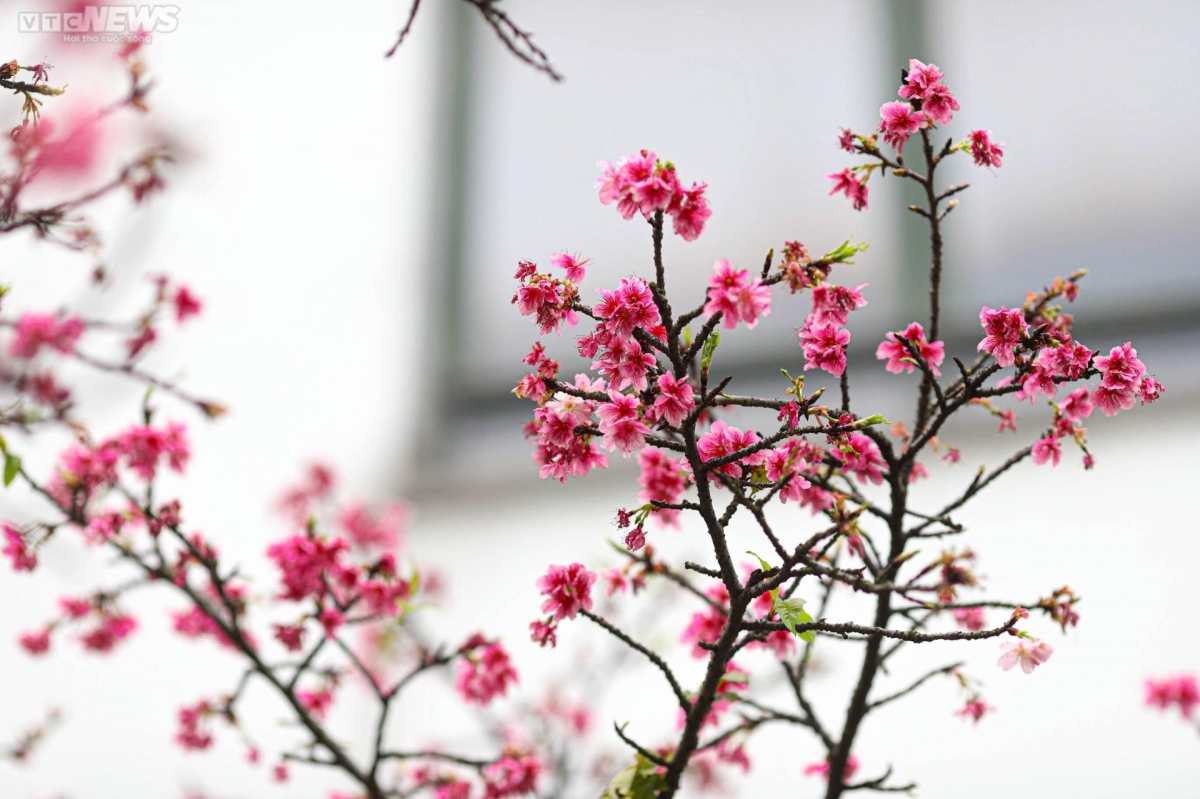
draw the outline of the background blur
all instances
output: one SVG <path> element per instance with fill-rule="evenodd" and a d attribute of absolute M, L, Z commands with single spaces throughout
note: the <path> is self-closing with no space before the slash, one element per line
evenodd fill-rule
<path fill-rule="evenodd" d="M 372 499 L 403 495 L 416 504 L 411 550 L 442 568 L 451 592 L 438 624 L 451 640 L 480 627 L 505 636 L 528 689 L 567 667 L 593 631 L 566 626 L 558 651 L 538 651 L 526 638 L 539 601 L 531 583 L 550 561 L 605 565 L 612 510 L 633 500 L 633 472 L 617 457 L 610 472 L 565 487 L 540 481 L 519 433 L 530 407 L 508 395 L 537 330 L 509 305 L 517 260 L 577 249 L 594 259 L 584 294 L 648 266 L 649 236 L 595 200 L 595 164 L 647 147 L 676 163 L 683 181 L 707 181 L 715 216 L 697 243 L 669 236 L 665 252 L 675 288 L 698 297 L 715 258 L 749 267 L 790 238 L 823 253 L 849 236 L 872 245 L 838 281 L 870 283 L 851 347 L 855 407 L 907 418 L 907 380 L 887 376 L 871 356 L 883 332 L 923 315 L 925 239 L 896 181 L 871 181 L 871 211 L 856 214 L 822 176 L 853 162 L 834 143 L 841 126 L 868 133 L 911 55 L 939 65 L 962 106 L 950 133 L 985 127 L 1010 144 L 995 176 L 959 158 L 947 179 L 974 183 L 947 224 L 950 351 L 973 351 L 980 304 L 1014 304 L 1058 275 L 1091 268 L 1076 308 L 1078 338 L 1097 349 L 1131 340 L 1168 390 L 1160 404 L 1088 426 L 1097 467 L 1086 475 L 1072 452 L 1054 472 L 1026 465 L 963 513 L 991 594 L 1034 597 L 1066 581 L 1084 597 L 1082 626 L 1064 638 L 1041 621 L 1034 630 L 1056 646 L 1055 659 L 1032 676 L 997 670 L 995 642 L 914 653 L 906 670 L 963 658 L 999 712 L 975 727 L 951 716 L 961 701 L 945 682 L 868 723 L 856 752 L 869 775 L 895 762 L 898 778 L 919 780 L 921 797 L 1041 795 L 1200 797 L 1199 743 L 1183 724 L 1142 708 L 1142 677 L 1200 669 L 1200 613 L 1194 587 L 1200 556 L 1195 505 L 1200 313 L 1200 151 L 1196 150 L 1199 5 L 1189 2 L 783 2 L 511 0 L 504 5 L 567 77 L 558 85 L 511 57 L 470 9 L 448 0 L 425 0 L 413 34 L 392 61 L 381 58 L 407 14 L 407 3 L 180 0 L 179 28 L 149 46 L 156 120 L 190 155 L 167 193 L 136 213 L 108 208 L 115 280 L 97 306 L 131 301 L 149 272 L 170 271 L 206 299 L 205 312 L 159 363 L 197 392 L 229 403 L 232 415 L 195 429 L 187 519 L 267 579 L 260 552 L 281 529 L 268 510 L 277 493 L 317 456 L 336 465 L 346 491 Z M 172 745 L 176 706 L 229 687 L 237 675 L 214 648 L 174 640 L 152 594 L 137 599 L 145 629 L 107 660 L 67 652 L 38 662 L 0 645 L 0 736 L 18 732 L 56 704 L 68 718 L 26 769 L 0 762 L 0 796 L 156 799 L 200 787 L 217 797 L 325 796 L 324 776 L 302 770 L 283 788 L 247 765 L 233 740 L 211 754 L 185 755 Z M 58 594 L 87 590 L 102 574 L 90 556 L 61 546 L 36 578 L 0 576 L 0 643 L 48 615 Z M 0 243 L 0 282 L 19 287 L 10 310 L 85 284 L 85 261 L 12 236 Z M 736 355 L 747 381 L 803 365 L 791 334 L 807 305 L 784 300 L 751 337 L 738 330 L 721 350 Z M 816 742 L 769 729 L 749 747 L 758 767 L 746 786 L 817 796 L 800 768 L 823 757 Z M 1035 429 L 999 438 L 983 413 L 950 433 L 965 462 L 927 485 L 928 505 L 961 490 L 979 463 L 998 464 Z M 79 54 L 17 29 L 16 13 L 42 6 L 22 0 L 0 4 L 0 57 L 56 63 L 54 78 L 78 88 L 99 77 L 70 71 Z M 616 683 L 594 733 L 631 718 L 642 740 L 672 729 L 671 713 L 656 728 L 644 697 L 660 687 L 648 673 Z M 840 715 L 857 648 L 831 648 L 822 716 Z M 680 553 L 700 553 L 687 529 L 658 537 Z M 127 391 L 110 410 L 113 426 L 129 418 L 138 396 Z M 423 725 L 442 711 L 432 699 L 408 710 Z M 566 335 L 558 351 L 569 375 L 574 364 Z M 259 740 L 286 734 L 265 724 Z"/>

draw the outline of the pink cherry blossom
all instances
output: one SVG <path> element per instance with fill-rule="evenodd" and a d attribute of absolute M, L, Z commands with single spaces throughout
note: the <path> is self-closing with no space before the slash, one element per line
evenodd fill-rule
<path fill-rule="evenodd" d="M 941 84 L 944 73 L 934 64 L 926 64 L 915 58 L 909 60 L 908 74 L 898 93 L 901 98 L 923 100 Z"/>
<path fill-rule="evenodd" d="M 641 471 L 638 483 L 643 487 L 638 497 L 645 502 L 653 500 L 677 504 L 687 485 L 680 460 L 669 456 L 659 449 L 649 447 L 639 452 L 638 461 Z M 652 514 L 663 526 L 678 526 L 679 511 L 674 509 L 657 509 Z"/>
<path fill-rule="evenodd" d="M 507 653 L 499 643 L 491 643 L 465 654 L 460 661 L 459 669 L 456 679 L 456 689 L 465 701 L 485 707 L 498 697 L 504 696 L 511 685 L 516 684 L 518 677 Z"/>
<path fill-rule="evenodd" d="M 339 565 L 340 559 L 349 549 L 348 543 L 339 538 L 328 541 L 322 538 L 298 535 L 268 546 L 267 555 L 281 571 L 284 591 L 279 598 L 298 601 L 310 596 L 320 596 L 326 592 L 325 577 Z"/>
<path fill-rule="evenodd" d="M 982 698 L 975 697 L 968 700 L 963 708 L 956 712 L 956 715 L 964 718 L 968 718 L 977 723 L 988 713 L 995 712 L 996 708 L 987 704 Z"/>
<path fill-rule="evenodd" d="M 585 266 L 590 263 L 590 259 L 581 257 L 579 253 L 571 254 L 564 250 L 554 253 L 551 257 L 551 265 L 565 270 L 567 280 L 579 285 L 584 280 L 586 272 Z"/>
<path fill-rule="evenodd" d="M 750 276 L 749 270 L 735 270 L 728 260 L 720 259 L 714 264 L 715 274 L 709 278 L 708 299 L 704 307 L 705 317 L 710 318 L 718 313 L 723 313 L 722 325 L 731 330 L 742 320 L 750 330 L 756 326 L 759 318 L 769 315 L 771 295 L 770 286 L 764 286 L 760 278 Z"/>
<path fill-rule="evenodd" d="M 182 472 L 191 455 L 186 428 L 182 423 L 170 422 L 163 429 L 157 429 L 148 425 L 135 425 L 114 439 L 115 446 L 123 453 L 127 465 L 136 472 L 141 479 L 149 481 L 155 478 L 161 460 L 165 458 L 172 471 Z"/>
<path fill-rule="evenodd" d="M 519 756 L 507 755 L 498 761 L 484 767 L 483 774 L 485 785 L 484 799 L 502 799 L 506 797 L 533 794 L 537 789 L 537 783 L 543 767 L 540 760 L 535 755 L 523 755 Z"/>
<path fill-rule="evenodd" d="M 922 112 L 932 122 L 942 126 L 949 125 L 953 119 L 953 113 L 960 109 L 960 105 L 945 86 L 941 85 L 931 91 L 922 104 Z"/>
<path fill-rule="evenodd" d="M 760 440 L 757 434 L 751 430 L 744 431 L 728 425 L 721 419 L 712 424 L 712 428 L 696 442 L 702 461 L 708 461 L 729 456 L 756 443 Z M 742 476 L 742 465 L 758 465 L 766 460 L 766 451 L 760 450 L 745 457 L 719 467 L 716 471 L 734 478 Z"/>
<path fill-rule="evenodd" d="M 679 426 L 695 406 L 693 389 L 686 377 L 677 379 L 669 372 L 665 372 L 657 379 L 658 395 L 650 408 L 646 412 L 646 417 L 653 422 L 665 422 L 673 426 Z"/>
<path fill-rule="evenodd" d="M 1090 416 L 1093 410 L 1093 406 L 1089 398 L 1089 393 L 1086 387 L 1082 387 L 1070 393 L 1059 406 L 1060 413 L 1066 418 L 1073 422 L 1078 422 Z"/>
<path fill-rule="evenodd" d="M 866 434 L 859 432 L 852 432 L 847 435 L 843 444 L 839 447 L 832 450 L 832 455 L 843 462 L 843 468 L 854 475 L 861 483 L 869 481 L 877 485 L 883 482 L 881 467 L 885 466 L 879 447 Z"/>
<path fill-rule="evenodd" d="M 1137 351 L 1131 347 L 1131 342 L 1126 342 L 1123 346 L 1112 348 L 1108 356 L 1098 356 L 1093 359 L 1093 365 L 1100 372 L 1103 386 L 1114 389 L 1135 390 L 1140 379 L 1146 372 L 1146 367 L 1137 357 Z"/>
<path fill-rule="evenodd" d="M 648 328 L 660 323 L 660 317 L 649 288 L 645 281 L 639 278 L 627 278 L 622 279 L 617 289 L 612 291 L 600 289 L 602 300 L 595 305 L 594 311 L 597 317 L 603 320 L 603 328 L 611 335 L 623 339 L 628 339 L 636 328 Z"/>
<path fill-rule="evenodd" d="M 11 560 L 13 571 L 26 571 L 31 572 L 36 568 L 38 561 L 35 553 L 29 550 L 23 536 L 18 530 L 8 524 L 4 524 L 3 529 L 5 544 L 3 551 L 3 555 Z"/>
<path fill-rule="evenodd" d="M 694 613 L 688 625 L 680 637 L 681 642 L 693 644 L 692 655 L 699 659 L 707 659 L 710 653 L 699 644 L 704 643 L 714 643 L 719 639 L 725 624 L 725 616 L 718 610 L 710 607 L 706 611 Z"/>
<path fill-rule="evenodd" d="M 849 167 L 840 172 L 830 174 L 825 177 L 836 182 L 834 186 L 830 191 L 829 196 L 841 192 L 848 198 L 852 200 L 854 210 L 865 210 L 868 206 L 868 188 L 865 182 L 860 180 Z"/>
<path fill-rule="evenodd" d="M 76 344 L 86 328 L 83 321 L 76 317 L 68 317 L 61 320 L 51 314 L 30 313 L 23 314 L 14 327 L 15 336 L 9 346 L 9 353 L 13 358 L 32 359 L 46 346 L 65 354 L 74 352 Z"/>
<path fill-rule="evenodd" d="M 66 181 L 75 181 L 87 178 L 94 170 L 101 157 L 105 136 L 102 126 L 97 121 L 99 117 L 93 109 L 79 108 L 65 119 L 61 134 L 56 136 L 55 122 L 47 118 L 40 119 L 39 126 L 42 143 L 36 159 L 36 169 L 39 174 L 55 179 Z"/>
<path fill-rule="evenodd" d="M 598 426 L 603 437 L 601 446 L 609 450 L 617 449 L 626 457 L 645 446 L 645 438 L 650 432 L 650 428 L 641 421 L 640 413 L 641 405 L 636 395 L 624 394 L 610 390 L 608 394 L 610 402 L 598 404 L 596 412 L 599 422 Z"/>
<path fill-rule="evenodd" d="M 997 168 L 1001 166 L 1003 154 L 1002 146 L 1006 143 L 995 143 L 991 141 L 991 130 L 978 129 L 970 131 L 970 150 L 975 164 L 980 166 Z"/>
<path fill-rule="evenodd" d="M 317 690 L 298 690 L 295 695 L 299 701 L 313 717 L 320 720 L 324 718 L 333 701 L 333 695 L 327 687 Z"/>
<path fill-rule="evenodd" d="M 580 610 L 590 611 L 592 607 L 591 588 L 597 577 L 596 573 L 588 570 L 578 562 L 567 566 L 551 565 L 546 575 L 538 579 L 537 586 L 541 594 L 547 597 L 541 606 L 542 612 L 553 613 L 553 621 L 558 622 L 565 618 L 574 618 Z"/>
<path fill-rule="evenodd" d="M 846 369 L 846 360 L 845 347 L 850 343 L 851 335 L 849 331 L 832 323 L 816 324 L 811 316 L 806 319 L 805 326 L 797 330 L 801 345 L 806 359 L 805 370 L 817 368 L 824 370 L 839 378 Z"/>
<path fill-rule="evenodd" d="M 940 375 L 939 365 L 943 362 L 945 355 L 943 342 L 926 342 L 923 328 L 919 323 L 913 322 L 901 333 L 889 332 L 877 349 L 876 358 L 886 360 L 885 369 L 890 372 L 898 374 L 903 371 L 911 374 L 916 366 L 908 349 L 901 342 L 906 340 L 912 343 L 919 354 L 926 361 L 934 375 Z"/>
<path fill-rule="evenodd" d="M 203 700 L 194 705 L 181 708 L 178 713 L 179 729 L 175 738 L 176 742 L 185 750 L 203 750 L 209 748 L 214 741 L 210 731 L 201 726 L 214 712 L 207 701 Z"/>
<path fill-rule="evenodd" d="M 811 318 L 815 325 L 833 324 L 838 325 L 847 324 L 850 313 L 868 304 L 861 291 L 869 285 L 864 283 L 854 287 L 831 285 L 826 283 L 812 288 L 812 311 Z"/>
<path fill-rule="evenodd" d="M 1053 652 L 1052 646 L 1039 640 L 1019 637 L 1002 643 L 1001 648 L 1003 653 L 998 662 L 999 666 L 1006 671 L 1019 664 L 1023 672 L 1027 674 L 1032 673 L 1037 666 L 1047 661 Z"/>
<path fill-rule="evenodd" d="M 19 636 L 18 643 L 29 655 L 36 656 L 42 655 L 48 652 L 51 644 L 50 633 L 48 629 L 44 629 L 36 632 L 29 632 L 23 633 Z"/>
<path fill-rule="evenodd" d="M 986 617 L 983 609 L 979 607 L 970 607 L 966 608 L 956 608 L 953 612 L 954 619 L 959 626 L 967 630 L 975 632 L 982 630 L 986 625 Z"/>
<path fill-rule="evenodd" d="M 281 642 L 288 651 L 296 652 L 302 650 L 305 633 L 306 632 L 302 625 L 286 625 L 274 624 L 274 637 Z"/>
<path fill-rule="evenodd" d="M 407 504 L 400 502 L 388 502 L 376 513 L 361 503 L 349 504 L 340 510 L 337 520 L 338 527 L 343 531 L 350 542 L 360 548 L 380 547 L 384 549 L 393 550 L 400 546 L 403 536 L 403 531 L 410 512 Z"/>
<path fill-rule="evenodd" d="M 543 647 L 548 645 L 553 648 L 557 642 L 556 629 L 555 625 L 538 619 L 530 624 L 531 634 L 531 640 Z"/>
<path fill-rule="evenodd" d="M 823 762 L 813 763 L 806 766 L 803 773 L 807 776 L 819 775 L 828 782 L 829 776 L 829 764 L 827 760 Z M 854 755 L 850 755 L 847 760 L 844 776 L 846 780 L 850 779 L 858 769 L 859 765 L 859 761 Z"/>
<path fill-rule="evenodd" d="M 1119 386 L 1113 386 L 1101 385 L 1092 391 L 1090 399 L 1093 405 L 1101 410 L 1105 416 L 1115 416 L 1119 411 L 1132 409 L 1136 405 L 1137 397 L 1133 389 Z"/>
<path fill-rule="evenodd" d="M 1176 676 L 1159 679 L 1147 679 L 1145 684 L 1146 690 L 1146 705 L 1164 711 L 1177 704 L 1184 718 L 1191 720 L 1197 707 L 1200 707 L 1200 682 L 1194 674 L 1181 674 Z"/>
<path fill-rule="evenodd" d="M 172 299 L 178 324 L 182 324 L 188 319 L 200 314 L 203 304 L 186 286 L 179 286 Z"/>
<path fill-rule="evenodd" d="M 913 132 L 928 125 L 925 113 L 915 110 L 908 102 L 894 101 L 884 104 L 880 109 L 881 121 L 879 129 L 884 135 L 884 140 L 900 153 Z"/>
<path fill-rule="evenodd" d="M 802 471 L 807 465 L 803 456 L 804 448 L 802 443 L 794 439 L 790 439 L 777 449 L 768 450 L 765 461 L 767 478 L 775 483 L 790 476 L 788 482 L 779 492 L 780 502 L 785 503 L 790 500 L 799 502 L 803 500 L 805 490 L 812 487 L 812 483 L 803 476 Z"/>
<path fill-rule="evenodd" d="M 980 314 L 980 320 L 985 332 L 985 337 L 977 346 L 977 351 L 986 351 L 995 358 L 998 364 L 1003 367 L 1012 366 L 1015 360 L 1014 352 L 1028 332 L 1028 326 L 1020 309 L 1009 309 L 1004 305 L 999 310 L 984 306 Z"/>
<path fill-rule="evenodd" d="M 695 241 L 702 232 L 707 221 L 712 215 L 712 211 L 704 195 L 707 183 L 694 183 L 690 189 L 678 191 L 666 212 L 672 216 L 674 232 L 686 241 Z"/>
<path fill-rule="evenodd" d="M 1138 391 L 1141 404 L 1146 405 L 1155 402 L 1160 396 L 1165 387 L 1152 376 L 1146 375 L 1140 380 Z"/>

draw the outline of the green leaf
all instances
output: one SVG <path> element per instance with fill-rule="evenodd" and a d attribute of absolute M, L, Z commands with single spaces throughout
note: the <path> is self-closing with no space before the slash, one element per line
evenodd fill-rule
<path fill-rule="evenodd" d="M 797 632 L 796 625 L 814 622 L 813 617 L 804 610 L 805 600 L 796 598 L 791 599 L 779 600 L 775 601 L 775 610 L 779 615 L 782 622 L 789 631 L 809 643 L 813 643 L 815 639 L 815 631 L 810 630 Z"/>
<path fill-rule="evenodd" d="M 9 486 L 16 477 L 20 470 L 21 464 L 21 459 L 17 456 L 13 454 L 5 452 L 4 457 L 3 483 L 5 487 Z"/>
<path fill-rule="evenodd" d="M 657 772 L 657 765 L 638 754 L 635 763 L 624 769 L 615 776 L 601 795 L 600 799 L 654 799 L 658 792 L 666 788 L 666 782 Z"/>
<path fill-rule="evenodd" d="M 707 339 L 704 342 L 701 355 L 701 367 L 702 371 L 707 372 L 711 366 L 712 359 L 715 352 L 720 343 L 721 339 L 719 330 L 714 329 Z"/>
<path fill-rule="evenodd" d="M 852 244 L 848 238 L 844 243 L 834 250 L 826 254 L 821 260 L 830 263 L 839 263 L 854 264 L 849 259 L 859 253 L 868 249 L 868 245 L 863 242 Z"/>
<path fill-rule="evenodd" d="M 756 558 L 759 562 L 763 571 L 768 571 L 773 568 L 767 561 L 756 553 L 748 550 L 746 553 L 751 555 Z"/>

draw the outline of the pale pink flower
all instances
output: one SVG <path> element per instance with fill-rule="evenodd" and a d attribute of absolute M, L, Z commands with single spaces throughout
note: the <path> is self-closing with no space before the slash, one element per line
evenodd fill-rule
<path fill-rule="evenodd" d="M 29 312 L 22 315 L 15 325 L 15 336 L 10 344 L 9 353 L 13 358 L 33 359 L 43 347 L 48 347 L 65 354 L 74 352 L 76 343 L 83 333 L 85 328 L 84 323 L 78 317 L 70 317 L 60 320 L 52 314 L 42 314 Z"/>
<path fill-rule="evenodd" d="M 456 689 L 465 701 L 485 707 L 497 697 L 505 695 L 509 687 L 518 681 L 518 676 L 510 661 L 508 654 L 498 642 L 484 645 L 464 654 L 461 660 L 456 680 Z"/>
<path fill-rule="evenodd" d="M 1070 393 L 1059 406 L 1060 413 L 1066 418 L 1073 422 L 1078 422 L 1090 416 L 1093 410 L 1093 406 L 1089 398 L 1089 393 L 1086 387 L 1082 387 Z"/>
<path fill-rule="evenodd" d="M 1027 674 L 1032 673 L 1037 666 L 1047 661 L 1053 652 L 1052 646 L 1039 640 L 1018 637 L 1001 643 L 1001 648 L 1003 653 L 998 661 L 998 665 L 1006 671 L 1019 664 L 1023 672 Z"/>
<path fill-rule="evenodd" d="M 582 258 L 579 253 L 571 254 L 566 251 L 558 251 L 551 256 L 551 262 L 553 266 L 564 269 L 566 273 L 566 279 L 577 285 L 584 280 L 586 272 L 585 266 L 590 262 L 590 258 Z"/>
<path fill-rule="evenodd" d="M 639 278 L 622 278 L 619 286 L 615 291 L 600 290 L 602 299 L 594 308 L 595 315 L 603 321 L 603 328 L 613 336 L 626 339 L 631 336 L 635 328 L 649 328 L 660 323 L 660 316 L 648 286 L 645 281 Z"/>
<path fill-rule="evenodd" d="M 803 500 L 805 490 L 812 487 L 812 483 L 803 476 L 802 471 L 807 465 L 803 455 L 803 446 L 794 439 L 790 439 L 777 449 L 768 450 L 765 461 L 767 478 L 775 483 L 791 476 L 779 493 L 781 504 L 790 500 L 799 502 Z"/>
<path fill-rule="evenodd" d="M 715 274 L 709 278 L 708 299 L 704 307 L 705 317 L 710 318 L 719 312 L 723 314 L 722 325 L 731 330 L 742 320 L 750 330 L 756 326 L 759 318 L 770 314 L 770 286 L 764 286 L 759 277 L 751 277 L 748 270 L 735 270 L 728 260 L 720 259 L 714 264 Z"/>
<path fill-rule="evenodd" d="M 38 175 L 69 182 L 84 180 L 92 174 L 101 158 L 105 136 L 94 110 L 80 108 L 67 117 L 64 122 L 61 135 L 56 135 L 54 120 L 43 118 L 38 125 L 41 144 L 35 163 Z"/>
<path fill-rule="evenodd" d="M 985 628 L 986 622 L 986 617 L 982 608 L 978 607 L 970 607 L 968 608 L 958 608 L 954 609 L 953 613 L 956 623 L 960 626 L 970 631 L 979 631 Z"/>
<path fill-rule="evenodd" d="M 916 366 L 908 349 L 903 345 L 902 340 L 906 340 L 912 343 L 919 354 L 926 361 L 934 375 L 941 375 L 938 367 L 944 360 L 944 342 L 927 342 L 923 328 L 919 323 L 913 322 L 901 333 L 890 332 L 876 350 L 877 359 L 886 359 L 885 370 L 896 374 L 903 372 L 912 373 Z"/>
<path fill-rule="evenodd" d="M 484 799 L 501 799 L 512 796 L 523 796 L 533 794 L 537 789 L 537 782 L 543 768 L 540 760 L 535 755 L 506 755 L 498 761 L 484 767 L 483 774 L 485 785 Z"/>
<path fill-rule="evenodd" d="M 813 763 L 806 766 L 803 773 L 807 776 L 819 775 L 828 782 L 829 776 L 829 762 L 823 762 Z M 845 780 L 849 780 L 858 769 L 859 765 L 859 761 L 854 755 L 850 755 L 847 760 L 844 776 Z"/>
<path fill-rule="evenodd" d="M 1005 367 L 1013 365 L 1015 358 L 1014 352 L 1028 332 L 1028 326 L 1020 309 L 1009 309 L 1004 305 L 999 310 L 984 306 L 980 314 L 980 320 L 985 332 L 985 337 L 977 346 L 977 351 L 986 351 L 995 358 L 1000 366 Z"/>
<path fill-rule="evenodd" d="M 677 504 L 685 489 L 687 484 L 679 459 L 673 458 L 656 448 L 649 447 L 642 450 L 637 457 L 640 468 L 639 483 L 643 488 L 638 497 L 645 502 L 653 500 Z M 677 526 L 678 510 L 672 509 L 656 509 L 653 514 L 664 526 Z"/>
<path fill-rule="evenodd" d="M 1160 710 L 1165 710 L 1174 705 L 1178 706 L 1183 717 L 1190 720 L 1200 704 L 1200 684 L 1194 674 L 1181 674 L 1177 676 L 1160 679 L 1147 679 L 1145 684 L 1146 688 L 1146 705 L 1152 707 L 1156 707 Z"/>
<path fill-rule="evenodd" d="M 801 345 L 806 359 L 805 370 L 817 368 L 822 369 L 839 378 L 846 369 L 846 358 L 845 349 L 851 338 L 850 332 L 831 323 L 821 325 L 815 324 L 811 315 L 806 319 L 805 326 L 797 330 Z"/>
<path fill-rule="evenodd" d="M 945 85 L 939 84 L 929 91 L 922 103 L 922 113 L 933 122 L 942 126 L 949 125 L 952 121 L 954 112 L 960 110 L 960 105 Z"/>
<path fill-rule="evenodd" d="M 556 627 L 551 623 L 538 620 L 530 623 L 531 635 L 531 640 L 543 647 L 549 645 L 552 649 L 557 644 Z"/>
<path fill-rule="evenodd" d="M 975 697 L 968 700 L 963 708 L 956 712 L 956 715 L 964 718 L 968 718 L 977 723 L 985 715 L 991 712 L 995 712 L 996 708 L 987 704 L 982 698 Z"/>
<path fill-rule="evenodd" d="M 840 447 L 834 448 L 831 452 L 838 460 L 842 461 L 843 467 L 847 472 L 853 473 L 860 482 L 871 482 L 879 486 L 883 481 L 881 469 L 885 464 L 878 446 L 866 435 L 860 432 L 852 432 L 847 435 L 844 442 Z"/>
<path fill-rule="evenodd" d="M 13 571 L 24 571 L 32 572 L 36 567 L 38 562 L 36 554 L 28 548 L 24 538 L 18 530 L 8 524 L 4 524 L 3 529 L 5 544 L 3 550 L 3 555 L 11 560 Z"/>
<path fill-rule="evenodd" d="M 1061 459 L 1061 446 L 1058 439 L 1053 434 L 1041 439 L 1032 446 L 1033 464 L 1040 465 L 1044 464 L 1048 461 L 1052 461 L 1052 466 L 1057 466 Z"/>
<path fill-rule="evenodd" d="M 1093 365 L 1100 373 L 1103 386 L 1113 389 L 1135 390 L 1141 377 L 1146 373 L 1146 367 L 1137 357 L 1137 351 L 1131 347 L 1131 343 L 1127 341 L 1124 345 L 1111 349 L 1109 356 L 1098 356 L 1093 359 Z"/>
<path fill-rule="evenodd" d="M 849 167 L 840 172 L 830 174 L 825 177 L 835 181 L 835 186 L 830 190 L 829 196 L 840 192 L 852 201 L 854 210 L 865 210 L 868 206 L 868 188 L 865 182 L 860 180 Z"/>
<path fill-rule="evenodd" d="M 970 149 L 975 165 L 1000 168 L 1004 154 L 1002 147 L 1007 142 L 995 143 L 990 140 L 991 130 L 978 129 L 970 131 Z"/>
<path fill-rule="evenodd" d="M 658 394 L 652 405 L 646 412 L 646 417 L 654 422 L 664 421 L 673 426 L 679 426 L 682 422 L 695 408 L 693 389 L 686 377 L 677 380 L 671 372 L 665 372 L 657 379 Z"/>
<path fill-rule="evenodd" d="M 176 320 L 178 324 L 182 324 L 188 319 L 200 314 L 203 304 L 186 286 L 180 286 L 173 297 L 172 302 L 175 308 Z"/>
<path fill-rule="evenodd" d="M 540 593 L 548 597 L 542 604 L 541 611 L 553 614 L 553 621 L 557 622 L 565 618 L 574 618 L 580 610 L 590 610 L 592 606 L 591 589 L 597 577 L 596 573 L 589 571 L 579 563 L 574 563 L 569 566 L 552 565 L 545 576 L 538 579 L 537 584 Z"/>
<path fill-rule="evenodd" d="M 51 642 L 49 630 L 44 629 L 39 631 L 22 633 L 19 637 L 18 642 L 21 647 L 29 654 L 35 656 L 42 655 L 49 651 Z"/>
<path fill-rule="evenodd" d="M 811 317 L 815 325 L 833 324 L 838 325 L 846 325 L 850 313 L 868 304 L 861 291 L 869 284 L 861 284 L 855 287 L 831 285 L 826 283 L 812 288 L 812 312 Z"/>
<path fill-rule="evenodd" d="M 1119 411 L 1133 409 L 1137 399 L 1134 389 L 1125 387 L 1101 385 L 1091 392 L 1091 402 L 1103 412 L 1105 416 L 1115 416 Z"/>
<path fill-rule="evenodd" d="M 915 58 L 909 61 L 908 73 L 898 93 L 901 98 L 923 100 L 941 84 L 944 73 L 934 64 L 926 64 Z"/>
<path fill-rule="evenodd" d="M 611 390 L 607 393 L 611 402 L 599 404 L 595 412 L 599 422 L 598 426 L 603 437 L 601 446 L 609 450 L 617 449 L 626 457 L 645 446 L 645 437 L 650 433 L 650 429 L 640 418 L 640 402 L 635 394 L 623 394 Z"/>
<path fill-rule="evenodd" d="M 744 431 L 728 425 L 721 419 L 712 424 L 712 428 L 697 441 L 697 447 L 702 460 L 708 461 L 729 456 L 751 446 L 760 440 L 757 434 L 751 430 Z M 717 471 L 734 478 L 742 476 L 742 465 L 760 465 L 766 460 L 766 453 L 763 449 L 717 468 Z"/>
<path fill-rule="evenodd" d="M 673 231 L 687 241 L 694 241 L 702 232 L 707 221 L 712 215 L 712 211 L 704 195 L 707 183 L 694 183 L 690 189 L 678 191 L 666 212 L 673 218 Z"/>
<path fill-rule="evenodd" d="M 913 132 L 928 125 L 925 113 L 915 110 L 908 102 L 894 101 L 884 104 L 880 109 L 881 121 L 879 129 L 884 135 L 884 140 L 900 153 Z"/>
<path fill-rule="evenodd" d="M 401 544 L 405 525 L 409 515 L 409 509 L 406 503 L 394 501 L 386 503 L 378 512 L 371 511 L 365 504 L 356 503 L 345 506 L 339 514 L 337 522 L 349 541 L 360 548 L 378 547 L 391 550 L 397 549 Z"/>

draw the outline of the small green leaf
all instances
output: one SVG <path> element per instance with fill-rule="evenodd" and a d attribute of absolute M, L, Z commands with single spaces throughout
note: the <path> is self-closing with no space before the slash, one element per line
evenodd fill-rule
<path fill-rule="evenodd" d="M 9 486 L 16 477 L 20 470 L 21 464 L 21 459 L 17 456 L 5 451 L 4 458 L 3 483 L 5 487 Z"/>
<path fill-rule="evenodd" d="M 830 263 L 839 263 L 854 264 L 849 259 L 859 253 L 868 249 L 868 244 L 861 242 L 852 245 L 848 238 L 844 243 L 834 250 L 825 254 L 821 260 Z"/>
<path fill-rule="evenodd" d="M 712 359 L 721 339 L 719 330 L 714 329 L 707 339 L 704 342 L 701 355 L 701 368 L 703 372 L 707 372 L 711 366 Z"/>
<path fill-rule="evenodd" d="M 759 562 L 763 571 L 770 571 L 773 567 L 764 559 L 756 553 L 748 550 L 746 553 L 751 555 L 756 558 Z"/>
<path fill-rule="evenodd" d="M 657 772 L 657 766 L 638 753 L 635 763 L 620 771 L 609 784 L 599 799 L 654 799 L 658 792 L 666 788 L 666 782 Z"/>
<path fill-rule="evenodd" d="M 807 642 L 811 643 L 815 642 L 815 632 L 811 630 L 797 632 L 796 625 L 810 623 L 814 621 L 813 617 L 804 610 L 805 600 L 797 598 L 782 600 L 776 600 L 775 605 L 775 610 L 779 615 L 782 622 L 789 631 Z"/>

